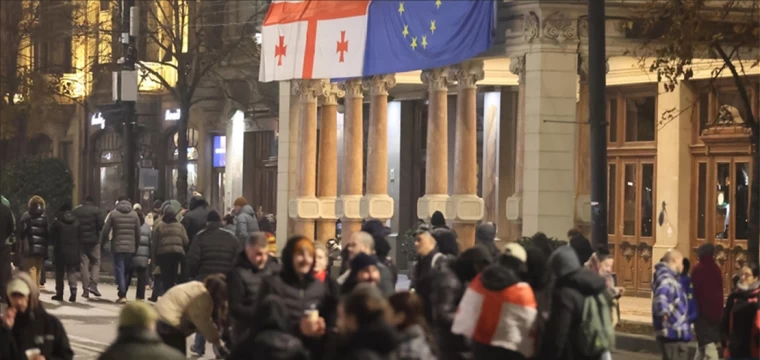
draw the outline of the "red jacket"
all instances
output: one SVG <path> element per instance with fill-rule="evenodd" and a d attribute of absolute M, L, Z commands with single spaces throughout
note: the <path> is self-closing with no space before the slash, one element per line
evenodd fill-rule
<path fill-rule="evenodd" d="M 692 268 L 691 277 L 699 315 L 705 317 L 712 322 L 716 324 L 720 323 L 723 311 L 723 281 L 720 267 L 716 264 L 713 256 L 707 255 L 700 257 L 699 262 Z"/>

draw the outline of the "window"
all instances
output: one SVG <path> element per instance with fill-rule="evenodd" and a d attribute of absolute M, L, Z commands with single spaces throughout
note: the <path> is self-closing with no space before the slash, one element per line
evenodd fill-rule
<path fill-rule="evenodd" d="M 625 164 L 624 169 L 624 195 L 623 218 L 623 235 L 628 236 L 635 236 L 636 226 L 636 208 L 638 203 L 636 198 L 637 178 L 637 168 L 636 164 Z"/>
<path fill-rule="evenodd" d="M 617 114 L 617 98 L 611 98 L 608 102 L 608 107 L 609 116 L 608 114 L 609 130 L 609 142 L 613 143 L 617 143 L 617 121 L 618 123 Z"/>
<path fill-rule="evenodd" d="M 635 97 L 627 98 L 625 104 L 625 142 L 655 141 L 655 119 L 657 116 L 654 96 L 643 96 L 641 97 Z"/>
<path fill-rule="evenodd" d="M 700 162 L 698 168 L 698 188 L 697 199 L 698 203 L 697 214 L 697 239 L 705 239 L 706 229 L 706 209 L 707 179 L 707 164 L 704 162 Z"/>
<path fill-rule="evenodd" d="M 640 188 L 638 189 L 641 197 L 640 235 L 642 237 L 652 237 L 653 233 L 653 215 L 654 207 L 653 201 L 654 195 L 653 191 L 654 181 L 654 164 L 642 164 L 641 169 L 642 175 Z"/>
<path fill-rule="evenodd" d="M 616 199 L 617 195 L 616 192 L 617 188 L 616 175 L 616 164 L 609 164 L 608 185 L 608 234 L 616 234 Z"/>

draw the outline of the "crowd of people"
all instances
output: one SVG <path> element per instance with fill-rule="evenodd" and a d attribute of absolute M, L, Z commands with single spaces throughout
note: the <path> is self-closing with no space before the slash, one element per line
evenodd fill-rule
<path fill-rule="evenodd" d="M 189 351 L 202 356 L 209 342 L 217 358 L 236 359 L 418 360 L 443 359 L 607 359 L 615 345 L 616 302 L 626 292 L 615 284 L 612 256 L 605 247 L 594 248 L 579 231 L 570 230 L 568 245 L 557 246 L 544 234 L 537 232 L 525 246 L 511 241 L 500 248 L 495 241 L 496 229 L 492 222 L 477 225 L 475 247 L 460 249 L 457 237 L 440 211 L 414 232 L 416 258 L 408 273 L 412 285 L 407 289 L 397 289 L 398 270 L 390 256 L 389 231 L 380 220 L 368 220 L 344 242 L 338 267 L 326 246 L 300 234 L 289 238 L 277 259 L 271 251 L 271 235 L 244 199 L 237 199 L 233 213 L 222 218 L 201 196 L 194 196 L 186 211 L 175 201 L 157 202 L 148 214 L 124 197 L 105 218 L 89 201 L 76 208 L 64 204 L 49 225 L 42 199 L 31 198 L 28 209 L 17 225 L 10 211 L 0 206 L 0 236 L 5 240 L 15 233 L 20 272 L 3 283 L 6 303 L 0 328 L 0 358 L 41 360 L 74 357 L 61 321 L 46 312 L 39 302 L 39 279 L 49 244 L 55 249 L 56 293 L 53 300 L 63 301 L 63 275 L 68 275 L 71 301 L 75 301 L 80 268 L 85 297 L 101 295 L 97 288 L 99 251 L 93 249 L 110 242 L 118 291 L 116 302 L 123 305 L 117 340 L 102 354 L 101 359 L 178 359 L 187 356 L 187 337 L 196 334 Z M 724 308 L 722 274 L 714 259 L 714 247 L 704 245 L 693 271 L 681 253 L 670 249 L 654 268 L 652 309 L 653 325 L 664 359 L 685 359 L 687 342 L 696 338 L 701 358 L 716 359 L 719 347 L 731 358 L 758 357 L 760 280 L 756 263 L 744 265 Z M 154 272 L 153 306 L 141 301 L 127 303 L 126 296 L 132 277 L 137 275 L 137 300 L 142 300 Z"/>

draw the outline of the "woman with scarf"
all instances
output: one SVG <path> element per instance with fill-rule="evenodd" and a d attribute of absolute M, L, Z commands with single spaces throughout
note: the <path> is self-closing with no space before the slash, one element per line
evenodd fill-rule
<path fill-rule="evenodd" d="M 725 358 L 736 359 L 757 359 L 760 355 L 760 313 L 759 309 L 760 291 L 760 270 L 757 264 L 751 263 L 742 267 L 736 289 L 727 299 L 721 326 L 721 335 Z"/>

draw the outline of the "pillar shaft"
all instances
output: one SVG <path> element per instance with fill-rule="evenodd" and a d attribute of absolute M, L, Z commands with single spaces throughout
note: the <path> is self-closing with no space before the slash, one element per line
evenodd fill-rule
<path fill-rule="evenodd" d="M 319 152 L 318 157 L 319 175 L 317 191 L 317 196 L 320 200 L 320 218 L 317 223 L 317 233 L 316 240 L 323 243 L 336 236 L 336 224 L 335 203 L 337 192 L 338 163 L 337 146 L 337 103 L 338 97 L 342 97 L 343 91 L 338 88 L 337 84 L 324 82 L 322 91 L 323 101 L 321 112 L 321 128 L 319 134 Z"/>
<path fill-rule="evenodd" d="M 341 205 L 342 239 L 349 239 L 353 233 L 360 231 L 361 227 L 361 217 L 359 211 L 359 203 L 362 195 L 363 177 L 363 93 L 361 79 L 351 79 L 340 85 L 346 93 L 344 104 L 345 111 L 343 139 L 344 143 L 343 152 L 343 168 L 341 173 L 343 187 L 341 197 Z"/>
<path fill-rule="evenodd" d="M 444 195 L 448 194 L 448 104 L 447 100 L 449 80 L 449 68 L 442 68 L 422 73 L 423 82 L 429 86 L 428 122 L 426 152 L 426 171 L 425 194 L 439 194 Z"/>
<path fill-rule="evenodd" d="M 303 206 L 305 201 L 311 200 L 312 205 L 316 200 L 316 171 L 317 131 L 317 97 L 322 93 L 322 82 L 318 80 L 303 80 L 295 84 L 294 93 L 299 96 L 299 101 L 301 105 L 299 140 L 300 145 L 298 163 L 298 182 L 296 203 L 290 205 L 297 207 L 290 214 L 295 214 L 296 222 L 296 233 L 310 238 L 314 236 L 314 220 L 318 215 L 318 211 L 314 212 L 312 206 Z"/>

